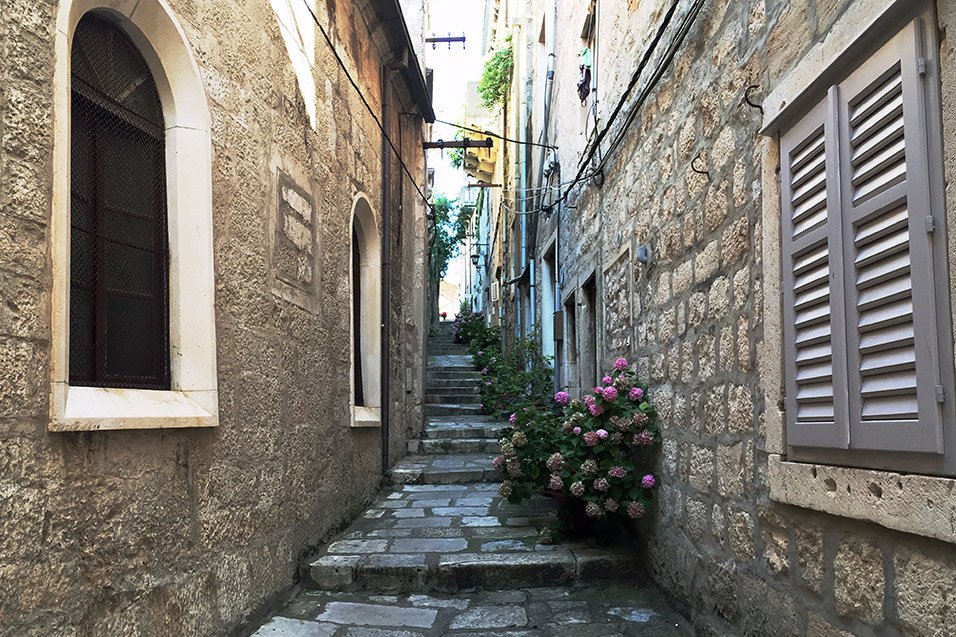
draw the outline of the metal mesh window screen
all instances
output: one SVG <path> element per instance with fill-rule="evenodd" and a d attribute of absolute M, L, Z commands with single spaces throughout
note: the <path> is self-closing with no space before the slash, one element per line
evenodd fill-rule
<path fill-rule="evenodd" d="M 80 20 L 74 35 L 72 55 L 70 354 L 70 383 L 76 385 L 158 389 L 169 389 L 168 270 L 164 125 L 159 97 L 149 69 L 133 43 L 110 23 L 91 14 Z"/>

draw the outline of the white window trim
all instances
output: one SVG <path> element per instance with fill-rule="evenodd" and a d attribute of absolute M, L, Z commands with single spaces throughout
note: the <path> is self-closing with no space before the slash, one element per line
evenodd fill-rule
<path fill-rule="evenodd" d="M 353 200 L 349 231 L 349 295 L 350 389 L 351 427 L 356 428 L 372 428 L 381 426 L 381 296 L 382 274 L 381 257 L 382 251 L 378 220 L 367 196 L 363 193 L 357 193 Z M 354 319 L 352 297 L 355 287 L 352 281 L 351 250 L 352 224 L 356 224 L 358 237 L 361 244 L 360 260 L 361 294 L 360 306 L 369 318 L 361 323 L 361 351 L 356 353 L 352 336 Z M 363 384 L 365 405 L 355 405 L 354 369 L 357 355 L 362 357 Z"/>
<path fill-rule="evenodd" d="M 956 479 L 787 460 L 785 414 L 781 409 L 784 392 L 781 251 L 766 250 L 763 256 L 764 280 L 764 341 L 760 355 L 759 374 L 766 405 L 763 431 L 768 459 L 767 483 L 771 500 L 832 515 L 871 522 L 890 529 L 956 543 L 956 501 L 951 497 L 956 488 Z M 778 131 L 806 105 L 808 95 L 828 71 L 873 27 L 909 5 L 909 0 L 856 0 L 834 25 L 826 38 L 812 48 L 763 101 L 765 138 L 760 142 L 762 171 L 762 246 L 781 246 L 781 196 L 779 179 L 780 151 Z"/>
<path fill-rule="evenodd" d="M 53 165 L 53 199 L 51 221 L 51 254 L 53 275 L 51 365 L 51 410 L 50 431 L 69 431 L 203 427 L 218 426 L 218 402 L 214 305 L 210 117 L 199 70 L 188 46 L 185 34 L 165 0 L 63 0 L 58 11 L 55 38 L 56 66 L 53 85 L 54 132 Z M 169 285 L 170 391 L 69 386 L 70 172 L 71 100 L 70 45 L 76 25 L 84 14 L 97 9 L 119 21 L 115 25 L 130 37 L 145 59 L 154 78 L 163 107 L 166 132 L 168 230 L 170 245 Z"/>

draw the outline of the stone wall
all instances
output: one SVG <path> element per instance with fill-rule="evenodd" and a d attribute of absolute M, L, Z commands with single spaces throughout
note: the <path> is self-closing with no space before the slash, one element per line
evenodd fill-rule
<path fill-rule="evenodd" d="M 0 22 L 0 275 L 0 635 L 217 635 L 227 633 L 294 584 L 301 559 L 356 514 L 380 484 L 379 429 L 351 429 L 349 408 L 350 314 L 349 265 L 351 208 L 354 194 L 364 191 L 377 215 L 381 207 L 381 138 L 379 130 L 317 32 L 315 44 L 316 113 L 314 127 L 269 2 L 235 3 L 170 0 L 201 70 L 212 118 L 215 290 L 220 426 L 215 429 L 48 433 L 50 382 L 50 263 L 52 89 L 54 28 L 58 2 L 18 1 L 6 4 Z M 393 160 L 392 289 L 392 372 L 392 460 L 421 424 L 424 208 L 397 162 Z M 319 2 L 316 10 L 377 114 L 381 112 L 380 67 L 391 51 L 366 2 Z M 421 118 L 395 115 L 392 125 L 414 178 L 424 182 Z M 396 112 L 413 110 L 414 104 L 397 76 L 394 100 Z"/>
<path fill-rule="evenodd" d="M 956 632 L 956 558 L 951 544 L 887 529 L 879 525 L 780 504 L 769 499 L 768 468 L 771 453 L 779 453 L 779 404 L 768 401 L 765 388 L 778 382 L 781 334 L 765 332 L 765 298 L 776 301 L 763 287 L 778 289 L 779 245 L 764 243 L 763 210 L 777 198 L 777 139 L 761 136 L 762 114 L 743 100 L 747 86 L 758 85 L 753 94 L 758 104 L 851 7 L 864 12 L 877 4 L 866 0 L 813 0 L 803 3 L 775 0 L 707 1 L 678 56 L 638 114 L 627 139 L 606 167 L 603 184 L 578 187 L 558 214 L 542 221 L 537 242 L 542 246 L 560 225 L 559 269 L 565 271 L 561 303 L 596 271 L 603 309 L 596 353 L 606 369 L 617 355 L 626 355 L 652 388 L 664 439 L 658 465 L 662 484 L 653 514 L 641 524 L 652 576 L 685 609 L 702 635 L 942 635 Z M 619 98 L 621 79 L 632 72 L 652 33 L 641 20 L 660 22 L 662 3 L 603 3 L 601 26 L 624 55 L 600 54 L 608 89 L 600 93 L 605 109 Z M 565 66 L 558 66 L 552 128 L 565 182 L 573 177 L 583 148 L 579 106 Z M 951 34 L 956 16 L 946 2 L 939 4 L 947 176 L 956 177 L 956 152 L 952 150 L 956 104 L 952 83 L 956 70 Z M 559 27 L 558 63 L 567 64 L 580 44 L 577 18 Z M 650 245 L 653 259 L 649 267 L 636 260 L 636 248 Z M 539 17 L 550 3 L 530 2 L 529 11 Z M 623 282 L 619 259 L 628 258 Z M 578 333 L 579 359 L 586 343 Z"/>

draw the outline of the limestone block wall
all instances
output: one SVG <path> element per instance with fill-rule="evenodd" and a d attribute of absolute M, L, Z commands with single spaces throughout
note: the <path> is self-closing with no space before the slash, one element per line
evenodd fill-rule
<path fill-rule="evenodd" d="M 381 221 L 381 138 L 379 130 L 316 31 L 314 66 L 315 110 L 311 113 L 277 24 L 276 2 L 242 3 L 169 0 L 200 68 L 212 119 L 216 342 L 220 425 L 212 429 L 49 433 L 51 273 L 50 258 L 52 87 L 57 1 L 10 2 L 0 18 L 0 309 L 0 635 L 220 635 L 231 631 L 294 583 L 301 558 L 360 511 L 381 480 L 379 430 L 349 428 L 350 295 L 349 284 L 351 204 L 356 193 L 365 193 Z M 398 165 L 392 162 L 392 228 L 392 461 L 421 424 L 424 207 Z M 315 7 L 374 110 L 381 113 L 380 67 L 391 52 L 366 2 L 327 2 Z M 424 181 L 421 119 L 396 114 L 415 108 L 400 79 L 395 81 L 393 130 L 409 167 L 420 184 Z"/>
<path fill-rule="evenodd" d="M 766 329 L 767 303 L 779 303 L 779 241 L 763 227 L 765 207 L 778 197 L 778 140 L 760 135 L 762 113 L 744 102 L 745 89 L 754 84 L 757 103 L 851 10 L 866 13 L 885 3 L 862 0 L 814 0 L 799 3 L 780 0 L 708 1 L 677 57 L 631 127 L 629 137 L 605 171 L 603 184 L 580 188 L 558 214 L 541 221 L 539 246 L 559 235 L 559 269 L 563 269 L 562 303 L 596 273 L 602 307 L 595 352 L 606 369 L 618 354 L 633 361 L 641 377 L 651 384 L 665 438 L 658 461 L 662 485 L 652 514 L 642 524 L 651 575 L 690 614 L 700 635 L 942 635 L 956 632 L 956 553 L 952 544 L 866 522 L 772 501 L 767 477 L 773 453 L 780 453 L 780 406 L 765 390 L 780 379 L 781 334 Z M 636 51 L 626 56 L 603 56 L 608 86 L 633 70 L 639 53 L 648 45 L 648 30 L 633 22 L 650 15 L 656 24 L 666 3 L 601 3 L 618 50 Z M 948 2 L 937 5 L 943 90 L 944 152 L 948 181 L 956 175 L 953 28 L 956 15 Z M 559 69 L 552 124 L 565 181 L 573 177 L 580 152 L 580 106 Z M 580 45 L 577 22 L 559 31 L 558 58 L 566 60 Z M 636 248 L 650 245 L 653 259 L 649 267 L 636 260 Z M 876 491 L 857 494 L 872 507 L 881 507 Z M 586 357 L 578 312 L 579 361 Z M 608 90 L 601 100 L 616 101 L 620 92 Z M 947 192 L 952 227 L 953 191 Z"/>

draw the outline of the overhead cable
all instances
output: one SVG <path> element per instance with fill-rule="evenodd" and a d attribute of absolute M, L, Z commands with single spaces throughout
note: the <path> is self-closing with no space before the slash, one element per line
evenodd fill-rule
<path fill-rule="evenodd" d="M 557 201 L 565 201 L 575 186 L 581 181 L 584 170 L 593 157 L 601 143 L 610 131 L 616 119 L 627 103 L 630 94 L 639 81 L 668 28 L 679 5 L 681 0 L 674 0 L 665 15 L 660 26 L 638 65 L 620 99 L 611 114 L 605 127 L 601 130 L 586 156 L 579 164 L 578 171 L 571 184 Z M 628 116 L 624 129 L 633 119 L 633 115 L 662 76 L 673 55 L 665 57 Z M 705 0 L 697 0 L 686 15 L 678 31 L 679 36 L 674 38 L 676 43 L 682 42 L 691 25 L 698 15 Z M 602 167 L 612 152 L 608 152 L 602 162 Z M 621 138 L 620 134 L 615 140 L 617 144 Z M 676 52 L 676 47 L 671 48 Z"/>
<path fill-rule="evenodd" d="M 417 183 L 404 161 L 400 152 L 385 131 L 382 123 L 374 111 L 349 71 L 336 49 L 329 36 L 319 21 L 316 14 L 307 0 L 303 0 L 303 2 L 341 69 L 380 130 L 382 135 L 396 156 L 404 172 L 409 178 L 413 186 L 430 211 L 433 207 L 426 196 Z"/>

